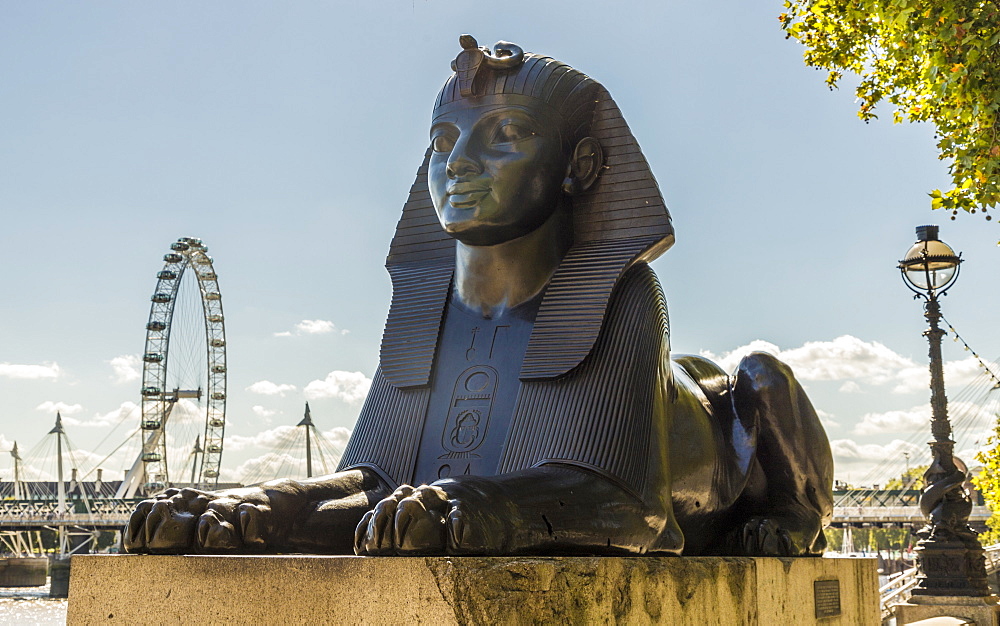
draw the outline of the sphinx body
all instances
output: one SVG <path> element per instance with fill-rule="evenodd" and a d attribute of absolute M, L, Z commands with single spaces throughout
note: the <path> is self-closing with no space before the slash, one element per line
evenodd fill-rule
<path fill-rule="evenodd" d="M 170 491 L 137 507 L 123 536 L 129 552 L 290 551 L 369 554 L 500 554 L 631 553 L 801 555 L 821 553 L 825 543 L 822 530 L 832 514 L 832 459 L 826 437 L 813 408 L 787 366 L 762 353 L 746 357 L 732 378 L 703 358 L 670 356 L 668 323 L 662 289 L 647 263 L 673 244 L 673 229 L 654 178 L 612 99 L 600 84 L 566 65 L 501 42 L 492 53 L 463 36 L 463 50 L 436 102 L 430 147 L 407 202 L 386 263 L 395 286 L 378 370 L 337 474 L 313 480 L 276 482 L 229 492 Z"/>

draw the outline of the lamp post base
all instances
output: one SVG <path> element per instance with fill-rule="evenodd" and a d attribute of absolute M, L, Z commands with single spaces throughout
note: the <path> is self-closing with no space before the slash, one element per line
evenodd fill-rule
<path fill-rule="evenodd" d="M 912 596 L 906 603 L 894 605 L 892 610 L 897 626 L 902 626 L 938 617 L 950 616 L 970 620 L 975 624 L 983 626 L 997 626 L 1000 622 L 1000 600 L 995 596 L 976 597 L 962 596 Z"/>
<path fill-rule="evenodd" d="M 948 538 L 932 537 L 919 541 L 916 547 L 916 552 L 919 571 L 919 582 L 912 592 L 913 596 L 967 596 L 982 597 L 989 596 L 990 592 L 985 567 L 985 557 L 983 549 L 974 533 L 970 529 L 968 538 L 954 535 Z"/>

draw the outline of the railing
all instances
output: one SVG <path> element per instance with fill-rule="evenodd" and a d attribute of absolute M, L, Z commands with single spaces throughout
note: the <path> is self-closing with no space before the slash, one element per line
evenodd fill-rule
<path fill-rule="evenodd" d="M 92 499 L 87 501 L 79 500 L 67 503 L 67 510 L 60 511 L 58 503 L 52 500 L 0 500 L 0 528 L 35 526 L 82 525 L 112 526 L 125 524 L 131 512 L 140 500 L 136 499 Z"/>
<path fill-rule="evenodd" d="M 892 616 L 892 606 L 906 602 L 911 597 L 912 589 L 918 584 L 917 567 L 912 567 L 890 578 L 890 581 L 879 589 L 881 614 L 883 622 Z M 995 544 L 984 548 L 987 574 L 995 573 L 1000 568 L 1000 544 Z"/>
<path fill-rule="evenodd" d="M 834 507 L 833 524 L 881 523 L 924 524 L 926 520 L 919 506 L 863 506 L 852 505 Z M 986 506 L 975 505 L 970 515 L 970 522 L 984 522 L 992 513 Z"/>
<path fill-rule="evenodd" d="M 883 622 L 892 616 L 892 606 L 906 602 L 909 598 L 913 588 L 918 584 L 917 567 L 912 567 L 890 578 L 890 581 L 879 589 L 881 614 Z"/>

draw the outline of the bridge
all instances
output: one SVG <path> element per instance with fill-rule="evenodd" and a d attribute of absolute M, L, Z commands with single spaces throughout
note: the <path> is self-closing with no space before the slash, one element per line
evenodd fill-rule
<path fill-rule="evenodd" d="M 127 522 L 129 515 L 141 498 L 121 499 L 94 494 L 89 497 L 80 497 L 80 493 L 91 489 L 68 490 L 75 499 L 68 499 L 61 508 L 57 499 L 0 499 L 0 531 L 31 531 L 47 528 L 73 527 L 114 531 L 120 530 Z M 918 504 L 919 490 L 842 490 L 834 493 L 835 506 L 832 528 L 854 527 L 901 528 L 922 526 L 925 521 Z M 979 531 L 985 530 L 985 521 L 991 514 L 978 494 L 974 494 L 974 505 L 969 524 Z"/>
<path fill-rule="evenodd" d="M 920 491 L 915 489 L 892 490 L 851 489 L 834 491 L 834 514 L 831 526 L 835 528 L 854 527 L 920 527 L 926 522 L 919 508 L 919 499 Z M 973 507 L 969 522 L 978 533 L 986 530 L 985 522 L 992 515 L 979 492 L 972 491 Z"/>
<path fill-rule="evenodd" d="M 103 497 L 70 500 L 62 513 L 56 500 L 0 500 L 0 530 L 32 530 L 40 527 L 68 525 L 81 525 L 110 530 L 119 530 L 127 521 L 129 513 L 142 498 L 122 499 Z M 834 516 L 831 526 L 837 528 L 850 527 L 894 527 L 919 526 L 926 523 L 917 501 L 919 491 L 856 491 L 835 492 Z M 991 512 L 983 503 L 979 502 L 974 505 L 969 521 L 974 528 L 983 527 Z"/>
<path fill-rule="evenodd" d="M 120 530 L 127 521 L 129 514 L 141 499 L 91 499 L 87 501 L 74 501 L 67 509 L 61 512 L 57 501 L 33 500 L 8 500 L 0 501 L 0 531 L 31 531 L 43 528 L 54 528 L 72 526 L 91 528 L 97 530 Z"/>

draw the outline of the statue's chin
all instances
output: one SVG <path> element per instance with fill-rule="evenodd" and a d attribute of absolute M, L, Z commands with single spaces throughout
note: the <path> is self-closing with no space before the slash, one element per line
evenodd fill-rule
<path fill-rule="evenodd" d="M 518 229 L 506 226 L 490 224 L 486 225 L 482 224 L 471 225 L 466 222 L 451 222 L 443 225 L 445 232 L 453 238 L 468 246 L 482 247 L 499 245 L 518 238 L 529 233 L 533 230 Z"/>
<path fill-rule="evenodd" d="M 538 220 L 536 216 L 520 216 L 520 219 L 503 219 L 511 216 L 501 214 L 483 215 L 484 211 L 473 209 L 461 211 L 452 209 L 440 217 L 440 222 L 445 232 L 453 238 L 466 245 L 479 247 L 499 245 L 519 239 L 537 231 L 545 224 L 545 220 Z M 488 219 L 492 216 L 500 219 Z"/>

